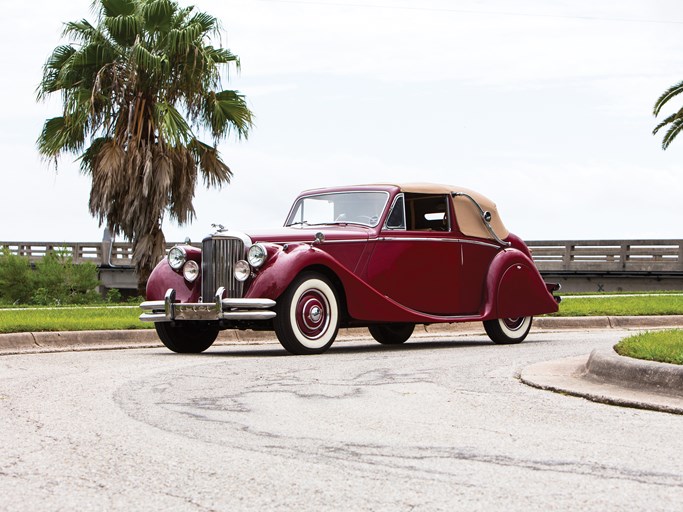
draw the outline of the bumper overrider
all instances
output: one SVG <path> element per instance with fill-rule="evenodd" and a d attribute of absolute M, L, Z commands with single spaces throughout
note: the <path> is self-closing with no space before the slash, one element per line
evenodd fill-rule
<path fill-rule="evenodd" d="M 164 300 L 143 302 L 140 306 L 143 312 L 140 316 L 140 321 L 163 322 L 178 320 L 202 320 L 206 321 L 217 320 L 267 320 L 275 317 L 276 313 L 270 309 L 276 305 L 275 300 L 256 298 L 223 298 L 224 288 L 220 287 L 216 292 L 214 302 L 204 303 L 176 303 L 176 293 L 174 289 L 167 289 Z"/>

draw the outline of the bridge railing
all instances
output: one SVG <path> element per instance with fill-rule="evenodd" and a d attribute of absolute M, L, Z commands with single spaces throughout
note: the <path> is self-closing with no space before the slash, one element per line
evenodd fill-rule
<path fill-rule="evenodd" d="M 527 241 L 528 245 L 532 251 L 534 260 L 540 271 L 545 272 L 559 271 L 568 272 L 670 272 L 679 273 L 683 272 L 683 240 L 666 240 L 644 239 L 642 240 L 571 240 Z M 36 262 L 52 251 L 72 258 L 74 263 L 90 262 L 100 266 L 132 266 L 132 243 L 106 242 L 87 243 L 35 242 L 0 242 L 0 250 L 7 250 L 13 254 L 26 257 L 32 262 Z M 175 243 L 166 243 L 166 250 L 170 249 Z"/>
<path fill-rule="evenodd" d="M 47 253 L 52 252 L 65 257 L 70 257 L 74 263 L 84 263 L 89 262 L 99 266 L 117 266 L 128 267 L 132 266 L 132 243 L 106 242 L 81 243 L 47 242 L 0 242 L 0 251 L 7 250 L 12 254 L 28 258 L 30 262 L 34 263 L 44 258 Z M 169 250 L 174 244 L 168 243 L 165 250 Z"/>
<path fill-rule="evenodd" d="M 640 240 L 580 240 L 532 241 L 526 242 L 532 251 L 535 263 L 541 272 L 555 271 L 572 272 L 636 272 L 679 273 L 683 272 L 683 240 L 665 240 L 644 239 Z"/>

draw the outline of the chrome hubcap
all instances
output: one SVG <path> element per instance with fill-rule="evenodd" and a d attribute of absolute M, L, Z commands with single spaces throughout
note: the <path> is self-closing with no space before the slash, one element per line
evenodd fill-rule
<path fill-rule="evenodd" d="M 317 306 L 313 306 L 315 307 L 312 307 L 309 313 L 309 318 L 312 322 L 316 323 L 320 321 L 322 314 L 322 310 Z"/>

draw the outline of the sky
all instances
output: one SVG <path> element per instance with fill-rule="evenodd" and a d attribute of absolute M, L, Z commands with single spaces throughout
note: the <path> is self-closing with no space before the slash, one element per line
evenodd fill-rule
<path fill-rule="evenodd" d="M 683 2 L 675 0 L 198 0 L 194 2 L 179 1 L 220 18 L 224 31 L 219 42 L 241 57 L 241 71 L 226 73 L 223 87 L 243 92 L 256 119 L 248 140 L 227 139 L 218 148 L 234 174 L 231 184 L 219 190 L 196 189 L 196 219 L 183 227 L 166 220 L 163 226 L 167 241 L 199 240 L 210 232 L 212 222 L 240 231 L 280 226 L 299 191 L 324 186 L 386 182 L 433 182 L 472 188 L 496 201 L 507 229 L 528 240 L 683 238 L 683 135 L 663 152 L 660 136 L 654 136 L 653 104 L 665 89 L 683 80 Z M 88 213 L 89 182 L 70 155 L 61 159 L 57 168 L 39 157 L 35 143 L 45 119 L 60 114 L 60 97 L 37 103 L 35 93 L 46 59 L 54 47 L 67 41 L 61 37 L 64 22 L 92 18 L 89 0 L 34 0 L 29 11 L 23 3 L 0 0 L 7 21 L 0 36 L 0 150 L 3 157 L 0 203 L 0 242 L 97 242 L 104 231 Z M 660 117 L 683 105 L 682 95 Z"/>

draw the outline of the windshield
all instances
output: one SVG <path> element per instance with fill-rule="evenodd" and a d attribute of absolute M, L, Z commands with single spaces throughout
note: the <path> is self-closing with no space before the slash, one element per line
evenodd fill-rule
<path fill-rule="evenodd" d="M 298 200 L 284 226 L 297 226 L 304 227 L 312 225 L 329 224 L 359 224 L 373 227 L 377 225 L 389 196 L 388 192 L 340 192 L 303 197 Z"/>

